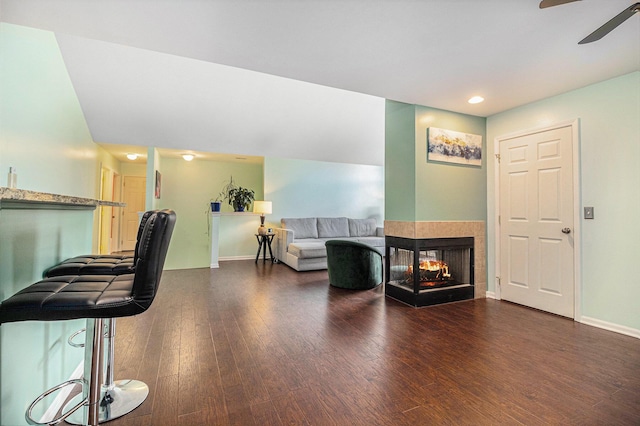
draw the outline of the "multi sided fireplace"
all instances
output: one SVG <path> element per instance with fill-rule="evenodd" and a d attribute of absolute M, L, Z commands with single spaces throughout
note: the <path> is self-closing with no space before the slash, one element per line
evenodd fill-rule
<path fill-rule="evenodd" d="M 386 236 L 385 283 L 385 295 L 417 307 L 470 299 L 474 298 L 474 237 L 450 238 L 415 239 L 399 237 Z"/>

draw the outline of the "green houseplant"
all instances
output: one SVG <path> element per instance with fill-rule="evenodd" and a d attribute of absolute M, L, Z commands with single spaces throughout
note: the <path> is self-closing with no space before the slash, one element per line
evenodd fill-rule
<path fill-rule="evenodd" d="M 228 195 L 228 200 L 229 204 L 233 206 L 235 212 L 241 212 L 249 208 L 255 197 L 254 191 L 246 188 L 241 187 L 237 187 L 229 190 Z"/>
<path fill-rule="evenodd" d="M 233 206 L 235 212 L 240 212 L 249 208 L 255 197 L 254 191 L 246 188 L 241 187 L 235 184 L 232 175 L 229 181 L 222 189 L 215 201 L 228 201 L 229 205 Z"/>

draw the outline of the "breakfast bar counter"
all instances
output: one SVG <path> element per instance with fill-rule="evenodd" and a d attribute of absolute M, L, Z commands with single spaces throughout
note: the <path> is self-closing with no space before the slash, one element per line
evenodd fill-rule
<path fill-rule="evenodd" d="M 125 203 L 114 202 L 80 197 L 49 193 L 18 189 L 4 187 L 0 187 L 0 209 L 48 209 L 52 210 L 67 209 L 71 209 L 92 210 L 99 206 L 125 207 Z"/>

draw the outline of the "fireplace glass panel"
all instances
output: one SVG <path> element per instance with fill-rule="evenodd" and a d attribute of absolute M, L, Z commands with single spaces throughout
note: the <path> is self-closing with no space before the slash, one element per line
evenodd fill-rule
<path fill-rule="evenodd" d="M 415 306 L 423 306 L 457 300 L 464 300 L 473 297 L 473 238 L 426 239 L 420 240 L 407 239 L 395 237 L 387 237 L 387 266 L 386 293 L 390 296 Z"/>

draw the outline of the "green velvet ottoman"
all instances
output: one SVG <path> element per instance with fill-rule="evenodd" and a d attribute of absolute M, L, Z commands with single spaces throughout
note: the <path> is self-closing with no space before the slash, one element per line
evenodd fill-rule
<path fill-rule="evenodd" d="M 383 268 L 382 255 L 375 249 L 368 245 L 359 242 L 339 240 L 329 240 L 325 242 L 327 254 L 327 266 L 330 284 L 335 287 L 350 289 L 370 289 L 375 287 L 381 283 L 383 279 Z"/>

